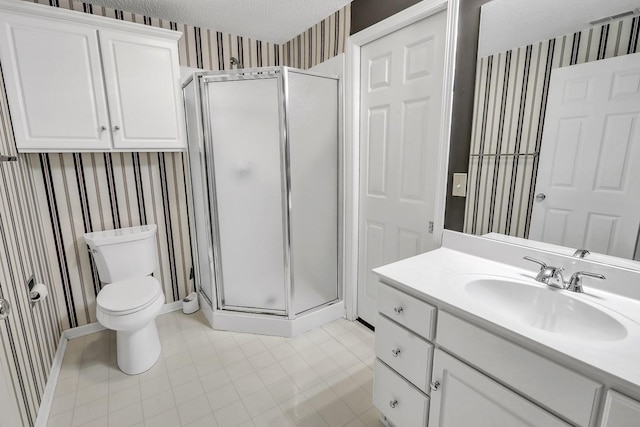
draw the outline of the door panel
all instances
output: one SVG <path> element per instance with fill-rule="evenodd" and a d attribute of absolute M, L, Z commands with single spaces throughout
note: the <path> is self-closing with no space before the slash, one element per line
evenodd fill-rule
<path fill-rule="evenodd" d="M 110 148 L 110 136 L 106 97 L 103 85 L 97 31 L 88 27 L 74 26 L 43 19 L 4 14 L 0 19 L 0 45 L 3 57 L 11 59 L 3 63 L 3 71 L 12 109 L 16 109 L 11 116 L 18 151 L 53 151 L 62 145 L 65 149 L 94 150 L 106 150 Z"/>
<path fill-rule="evenodd" d="M 429 414 L 429 426 L 448 427 L 470 426 L 483 427 L 505 426 L 516 427 L 538 427 L 567 426 L 569 425 L 539 407 L 441 350 L 435 349 L 433 375 L 432 380 L 440 383 L 440 387 L 431 393 L 431 404 Z"/>
<path fill-rule="evenodd" d="M 435 215 L 435 186 L 439 146 L 446 21 L 446 12 L 440 12 L 361 47 L 360 128 L 360 195 L 358 285 L 358 316 L 375 325 L 376 312 L 375 297 L 377 279 L 370 269 L 435 248 L 439 245 L 428 233 L 428 225 Z"/>
<path fill-rule="evenodd" d="M 640 90 L 640 54 L 634 54 L 557 69 L 552 72 L 547 112 L 536 185 L 536 194 L 547 196 L 534 202 L 529 238 L 570 247 L 587 247 L 592 251 L 630 259 L 634 258 L 640 224 Z"/>
<path fill-rule="evenodd" d="M 109 95 L 114 147 L 121 150 L 134 149 L 180 149 L 184 147 L 184 140 L 183 136 L 184 120 L 180 106 L 183 101 L 180 91 L 180 77 L 177 58 L 178 53 L 176 43 L 159 40 L 152 41 L 145 37 L 122 32 L 101 30 L 100 35 L 107 90 Z"/>

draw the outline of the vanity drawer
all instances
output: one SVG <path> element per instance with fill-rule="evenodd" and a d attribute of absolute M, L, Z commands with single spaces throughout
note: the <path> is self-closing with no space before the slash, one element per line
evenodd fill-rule
<path fill-rule="evenodd" d="M 428 386 L 430 381 L 431 365 L 433 353 L 433 345 L 411 332 L 389 320 L 384 315 L 379 315 L 376 322 L 375 345 L 376 356 L 428 395 Z"/>
<path fill-rule="evenodd" d="M 436 308 L 429 304 L 395 289 L 383 283 L 379 283 L 377 291 L 377 307 L 379 312 L 423 337 L 429 340 L 433 340 L 436 312 Z"/>
<path fill-rule="evenodd" d="M 445 312 L 439 312 L 437 331 L 437 341 L 439 345 L 468 363 L 480 369 L 490 376 L 544 406 L 575 424 L 582 426 L 589 426 L 595 423 L 597 404 L 602 389 L 602 385 L 494 334 Z"/>
<path fill-rule="evenodd" d="M 387 419 L 397 426 L 408 427 L 415 426 L 426 427 L 427 421 L 429 406 L 429 398 L 414 387 L 382 362 L 377 359 L 374 368 L 374 376 L 373 403 Z"/>

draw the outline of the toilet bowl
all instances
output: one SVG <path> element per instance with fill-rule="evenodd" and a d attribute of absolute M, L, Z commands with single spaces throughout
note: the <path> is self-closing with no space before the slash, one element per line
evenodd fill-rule
<path fill-rule="evenodd" d="M 94 260 L 101 281 L 105 283 L 96 300 L 96 311 L 98 322 L 105 327 L 117 332 L 117 357 L 118 367 L 124 372 L 132 375 L 141 373 L 151 368 L 161 355 L 161 347 L 155 320 L 165 302 L 165 298 L 160 283 L 151 274 L 157 265 L 156 246 L 156 225 L 144 226 L 90 233 L 84 236 Z"/>

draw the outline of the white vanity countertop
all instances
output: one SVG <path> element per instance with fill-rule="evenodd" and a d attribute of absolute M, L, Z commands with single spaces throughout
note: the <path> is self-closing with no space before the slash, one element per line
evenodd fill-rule
<path fill-rule="evenodd" d="M 529 270 L 479 257 L 448 248 L 441 248 L 436 250 L 381 267 L 374 270 L 384 281 L 417 296 L 422 296 L 439 307 L 458 315 L 484 319 L 483 325 L 497 333 L 521 340 L 526 346 L 548 351 L 541 352 L 578 361 L 597 369 L 606 375 L 610 375 L 632 387 L 640 387 L 640 301 L 599 290 L 590 286 L 591 280 L 583 280 L 584 295 L 564 290 L 549 289 L 550 292 L 560 292 L 601 309 L 624 326 L 629 333 L 625 337 L 615 341 L 600 341 L 569 336 L 536 328 L 518 320 L 502 314 L 493 306 L 470 296 L 464 289 L 464 284 L 475 279 L 494 278 L 518 281 L 543 288 L 549 287 L 534 280 L 539 268 L 534 263 Z"/>

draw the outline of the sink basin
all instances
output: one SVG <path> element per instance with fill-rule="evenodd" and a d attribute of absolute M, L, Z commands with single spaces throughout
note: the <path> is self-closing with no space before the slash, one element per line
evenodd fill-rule
<path fill-rule="evenodd" d="M 626 327 L 604 310 L 568 295 L 566 291 L 562 291 L 546 287 L 498 278 L 485 278 L 469 281 L 464 286 L 464 292 L 476 301 L 489 305 L 492 312 L 525 324 L 531 327 L 557 334 L 592 341 L 616 341 L 624 339 L 627 335 Z"/>

